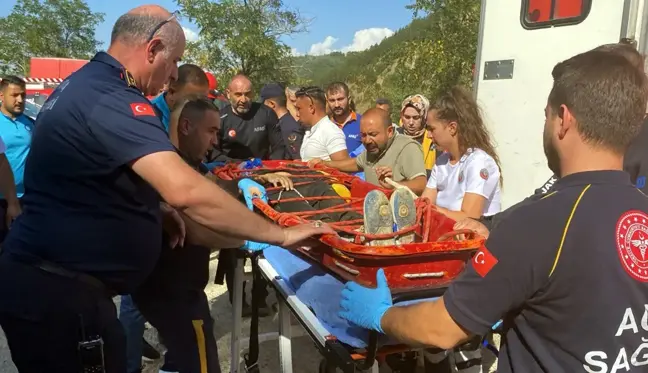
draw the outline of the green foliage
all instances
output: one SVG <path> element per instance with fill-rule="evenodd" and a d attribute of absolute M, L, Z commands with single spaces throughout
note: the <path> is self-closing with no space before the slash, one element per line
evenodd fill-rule
<path fill-rule="evenodd" d="M 475 0 L 418 0 L 408 7 L 417 16 L 422 13 L 423 18 L 416 18 L 408 25 L 380 43 L 365 51 L 345 54 L 337 53 L 316 57 L 310 56 L 296 57 L 296 64 L 301 67 L 296 73 L 299 81 L 324 86 L 333 81 L 338 80 L 347 81 L 360 111 L 372 106 L 376 98 L 385 97 L 392 100 L 396 115 L 400 108 L 400 104 L 405 97 L 412 94 L 422 93 L 432 100 L 452 86 L 458 84 L 469 86 L 472 84 L 472 69 L 476 56 L 476 49 L 480 9 L 480 2 Z"/>
<path fill-rule="evenodd" d="M 55 57 L 89 59 L 102 44 L 94 36 L 95 27 L 104 20 L 104 14 L 92 12 L 84 0 L 18 0 L 11 13 L 6 17 L 0 18 L 0 72 L 27 76 L 29 72 L 29 62 L 31 57 Z"/>
<path fill-rule="evenodd" d="M 213 2 L 206 0 L 177 0 L 185 15 L 200 27 L 200 42 L 190 44 L 187 55 L 189 61 L 194 61 L 218 74 L 221 81 L 225 81 L 235 73 L 245 73 L 255 82 L 278 81 L 294 80 L 291 52 L 289 47 L 280 41 L 281 37 L 295 34 L 304 31 L 307 21 L 300 17 L 298 12 L 285 8 L 281 0 L 223 0 L 219 2 Z"/>

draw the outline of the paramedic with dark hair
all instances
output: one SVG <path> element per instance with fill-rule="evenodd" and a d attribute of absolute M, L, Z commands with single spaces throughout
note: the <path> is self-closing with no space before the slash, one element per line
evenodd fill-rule
<path fill-rule="evenodd" d="M 601 372 L 640 371 L 647 363 L 645 336 L 648 331 L 645 321 L 648 316 L 648 265 L 645 259 L 648 230 L 648 198 L 635 188 L 622 168 L 624 152 L 638 132 L 645 112 L 647 92 L 646 77 L 624 58 L 611 53 L 590 50 L 558 64 L 552 71 L 554 82 L 545 110 L 544 147 L 550 169 L 561 178 L 546 197 L 521 206 L 504 219 L 476 254 L 462 275 L 452 283 L 441 299 L 402 307 L 392 306 L 390 292 L 382 270 L 378 272 L 378 287 L 372 290 L 349 282 L 342 293 L 341 316 L 363 327 L 381 331 L 406 343 L 450 348 L 475 335 L 486 335 L 498 320 L 503 320 L 503 344 L 499 355 L 498 372 Z"/>
<path fill-rule="evenodd" d="M 156 94 L 167 80 L 177 78 L 177 64 L 184 50 L 185 42 L 183 31 L 173 15 L 160 6 L 150 5 L 136 8 L 119 18 L 114 26 L 109 51 L 96 54 L 91 61 L 65 80 L 48 99 L 37 119 L 25 171 L 24 211 L 14 223 L 4 243 L 0 261 L 0 324 L 6 335 L 14 363 L 20 372 L 65 372 L 96 371 L 122 373 L 126 371 L 124 336 L 112 298 L 115 294 L 130 294 L 146 279 L 160 255 L 163 226 L 169 235 L 172 247 L 183 240 L 183 226 L 175 208 L 179 209 L 194 221 L 218 232 L 226 232 L 233 237 L 290 246 L 309 235 L 333 231 L 328 227 L 305 225 L 284 229 L 251 212 L 237 200 L 195 171 L 182 160 L 170 142 L 146 95 Z"/>
<path fill-rule="evenodd" d="M 166 132 L 169 133 L 169 126 L 170 114 L 174 106 L 185 97 L 196 95 L 207 95 L 209 91 L 209 82 L 205 73 L 201 68 L 196 65 L 190 64 L 183 64 L 178 69 L 178 77 L 170 82 L 167 90 L 150 101 L 154 106 L 156 113 L 160 118 Z"/>

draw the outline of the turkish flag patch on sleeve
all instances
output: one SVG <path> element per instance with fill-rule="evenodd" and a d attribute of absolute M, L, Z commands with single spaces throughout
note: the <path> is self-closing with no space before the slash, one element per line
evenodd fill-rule
<path fill-rule="evenodd" d="M 486 276 L 498 262 L 498 259 L 484 246 L 482 246 L 475 255 L 472 260 L 472 265 L 475 270 L 482 278 Z"/>
<path fill-rule="evenodd" d="M 131 103 L 130 106 L 134 115 L 137 116 L 156 116 L 155 112 L 153 108 L 150 104 L 144 103 Z"/>

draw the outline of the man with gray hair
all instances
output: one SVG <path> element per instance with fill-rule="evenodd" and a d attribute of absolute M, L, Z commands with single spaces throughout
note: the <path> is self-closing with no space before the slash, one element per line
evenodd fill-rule
<path fill-rule="evenodd" d="M 112 296 L 131 293 L 143 283 L 158 261 L 164 232 L 171 247 L 182 246 L 186 228 L 176 209 L 198 224 L 238 239 L 294 247 L 310 236 L 333 232 L 330 227 L 307 224 L 284 229 L 253 213 L 233 197 L 187 165 L 175 150 L 145 95 L 154 95 L 171 79 L 177 79 L 177 64 L 184 51 L 185 43 L 183 32 L 174 16 L 160 6 L 146 5 L 132 10 L 117 20 L 108 51 L 99 53 L 86 65 L 66 79 L 46 101 L 37 119 L 24 175 L 24 212 L 14 223 L 4 243 L 0 264 L 0 324 L 6 335 L 13 361 L 20 372 L 127 372 L 123 329 L 117 319 Z"/>

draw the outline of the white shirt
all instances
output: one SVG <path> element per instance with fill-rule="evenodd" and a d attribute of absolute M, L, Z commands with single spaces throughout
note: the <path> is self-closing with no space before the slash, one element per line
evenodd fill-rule
<path fill-rule="evenodd" d="M 485 197 L 486 201 L 482 215 L 487 216 L 493 215 L 501 211 L 501 187 L 499 182 L 500 174 L 499 168 L 493 158 L 481 149 L 469 149 L 455 165 L 450 164 L 450 158 L 449 153 L 444 153 L 439 156 L 428 180 L 427 188 L 437 189 L 437 205 L 452 211 L 460 211 L 465 193 L 473 193 Z"/>
<path fill-rule="evenodd" d="M 342 130 L 327 117 L 325 116 L 316 124 L 307 131 L 305 133 L 300 151 L 301 160 L 306 161 L 317 158 L 327 161 L 332 160 L 329 155 L 347 149 L 346 144 L 346 138 Z"/>

